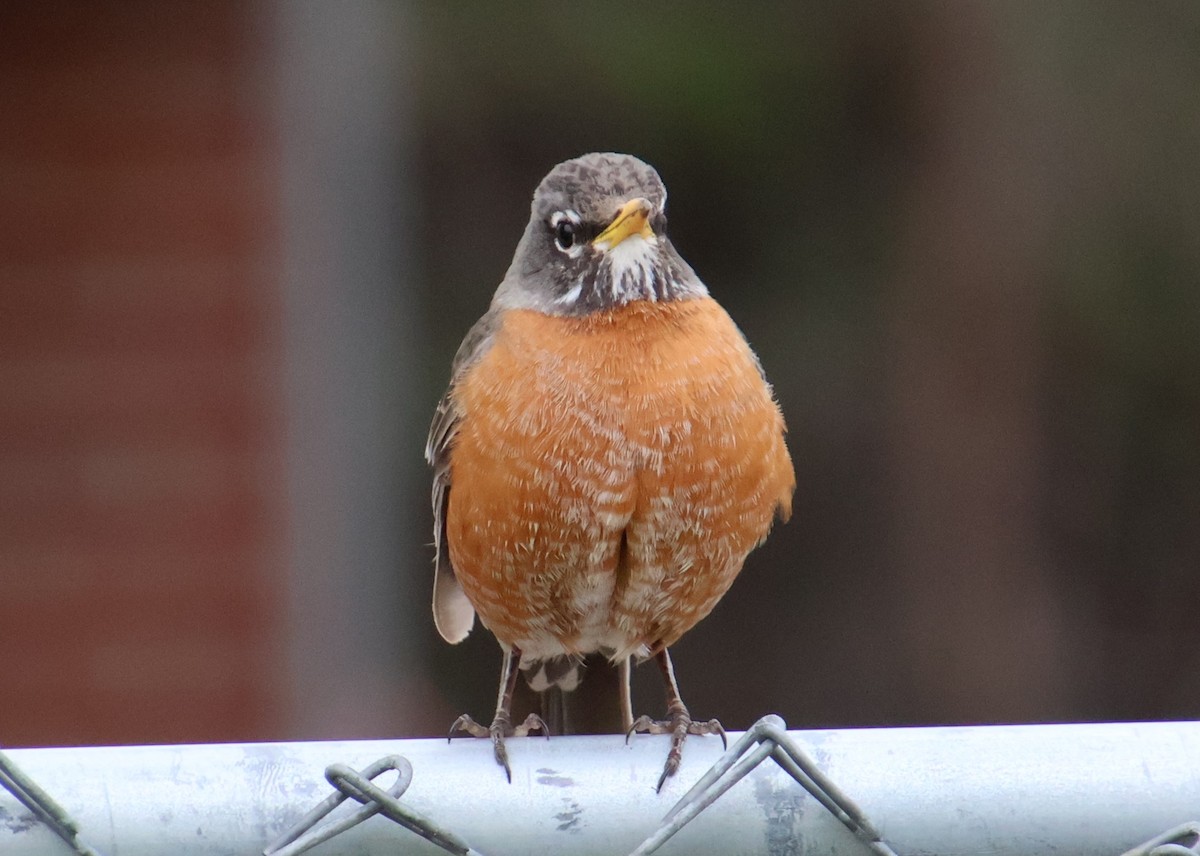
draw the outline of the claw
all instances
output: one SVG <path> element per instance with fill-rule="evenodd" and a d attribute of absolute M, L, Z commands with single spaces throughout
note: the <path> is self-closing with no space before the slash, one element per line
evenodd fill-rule
<path fill-rule="evenodd" d="M 728 741 L 726 732 L 722 724 L 717 719 L 712 719 L 700 726 L 706 730 L 691 733 L 715 734 L 719 736 L 722 741 L 723 751 L 728 750 Z"/>
<path fill-rule="evenodd" d="M 505 743 L 505 731 L 512 732 L 511 724 L 504 720 L 495 720 L 489 730 L 493 746 L 493 752 L 495 760 L 504 770 L 507 782 L 511 785 L 512 779 L 512 774 Z"/>
<path fill-rule="evenodd" d="M 548 739 L 549 734 L 547 726 L 540 716 L 531 712 L 519 726 L 513 727 L 507 715 L 498 713 L 489 727 L 482 726 L 466 713 L 457 718 L 451 727 L 448 737 L 448 742 L 459 734 L 464 734 L 477 738 L 490 738 L 493 745 L 493 752 L 496 763 L 504 769 L 507 781 L 511 784 L 512 776 L 505 741 L 508 737 L 524 737 L 535 731 L 541 731 Z"/>
<path fill-rule="evenodd" d="M 654 734 L 671 734 L 671 742 L 664 768 L 656 786 L 656 791 L 660 792 L 667 779 L 675 775 L 681 764 L 683 744 L 689 734 L 702 735 L 716 734 L 721 737 L 723 744 L 727 749 L 727 737 L 724 728 L 718 720 L 712 719 L 706 722 L 694 722 L 686 708 L 681 705 L 672 705 L 668 720 L 654 720 L 644 715 L 639 717 L 626 735 L 626 743 L 635 732 Z"/>
<path fill-rule="evenodd" d="M 662 723 L 652 720 L 648 715 L 643 715 L 636 718 L 626 733 L 625 740 L 627 746 L 632 736 L 636 733 L 666 733 L 661 729 Z"/>
<path fill-rule="evenodd" d="M 547 739 L 549 739 L 549 729 L 545 722 L 540 716 L 535 713 L 530 713 L 520 726 L 513 728 L 508 736 L 524 737 L 535 731 L 540 732 Z"/>
<path fill-rule="evenodd" d="M 447 738 L 448 743 L 452 741 L 454 737 L 461 733 L 478 738 L 489 736 L 489 729 L 479 724 L 468 714 L 463 714 L 455 720 L 450 729 Z"/>
<path fill-rule="evenodd" d="M 513 736 L 524 737 L 535 731 L 540 731 L 549 738 L 549 730 L 540 716 L 532 713 L 517 727 L 512 726 L 510 714 L 512 697 L 517 678 L 521 654 L 520 650 L 514 647 L 504 651 L 502 663 L 499 695 L 495 716 L 489 728 L 482 726 L 466 714 L 457 718 L 450 729 L 448 741 L 460 733 L 479 738 L 490 738 L 496 763 L 503 768 L 508 782 L 513 781 L 505 742 L 505 738 Z"/>

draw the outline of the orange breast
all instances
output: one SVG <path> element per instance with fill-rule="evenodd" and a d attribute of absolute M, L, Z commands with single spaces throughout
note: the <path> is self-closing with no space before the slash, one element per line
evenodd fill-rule
<path fill-rule="evenodd" d="M 526 310 L 508 311 L 489 351 L 457 385 L 454 393 L 463 417 L 452 451 L 447 534 L 452 564 L 482 621 L 501 639 L 533 656 L 613 648 L 619 656 L 643 646 L 670 645 L 708 613 L 732 583 L 749 551 L 767 534 L 775 511 L 788 516 L 795 477 L 784 442 L 782 417 L 743 337 L 718 303 L 708 298 L 664 303 L 635 302 L 612 312 L 578 318 L 557 318 Z"/>

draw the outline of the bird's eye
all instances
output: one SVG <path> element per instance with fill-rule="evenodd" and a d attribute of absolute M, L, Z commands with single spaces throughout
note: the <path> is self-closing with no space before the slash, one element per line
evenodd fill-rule
<path fill-rule="evenodd" d="M 575 242 L 576 234 L 576 225 L 569 220 L 565 218 L 559 221 L 555 229 L 555 241 L 559 249 L 565 251 L 571 249 Z"/>

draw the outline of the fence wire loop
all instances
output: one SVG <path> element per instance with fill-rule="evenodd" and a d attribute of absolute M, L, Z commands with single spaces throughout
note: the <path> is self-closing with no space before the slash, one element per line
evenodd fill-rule
<path fill-rule="evenodd" d="M 344 764 L 334 763 L 325 770 L 325 777 L 338 792 L 329 796 L 310 811 L 283 835 L 263 851 L 264 856 L 296 856 L 355 826 L 376 814 L 380 814 L 456 856 L 482 856 L 457 836 L 399 801 L 400 797 L 411 784 L 413 773 L 411 764 L 404 756 L 388 755 L 374 762 L 360 773 Z M 340 819 L 321 824 L 326 817 L 348 798 L 361 804 L 360 808 Z M 372 780 L 390 770 L 397 772 L 397 781 L 386 791 L 375 785 Z"/>
<path fill-rule="evenodd" d="M 1126 852 L 1123 856 L 1197 856 L 1200 852 L 1200 822 L 1193 821 L 1174 828 Z"/>
<path fill-rule="evenodd" d="M 878 856 L 897 856 L 861 808 L 834 783 L 787 733 L 785 721 L 777 715 L 768 715 L 756 722 L 668 812 L 658 830 L 629 856 L 649 856 L 769 756 Z"/>
<path fill-rule="evenodd" d="M 79 825 L 54 799 L 26 774 L 4 753 L 0 751 L 0 785 L 31 811 L 37 819 L 47 826 L 79 856 L 102 856 L 99 852 L 79 841 Z"/>

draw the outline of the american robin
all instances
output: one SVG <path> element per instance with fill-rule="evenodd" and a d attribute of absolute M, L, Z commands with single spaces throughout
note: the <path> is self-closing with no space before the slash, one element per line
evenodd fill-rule
<path fill-rule="evenodd" d="M 546 728 L 535 714 L 513 728 L 509 709 L 519 670 L 535 689 L 574 687 L 581 658 L 598 651 L 619 666 L 621 718 L 627 732 L 671 733 L 671 748 L 658 786 L 677 771 L 687 734 L 724 734 L 718 721 L 694 722 L 681 698 L 667 650 L 709 612 L 732 584 L 749 552 L 765 539 L 775 515 L 788 519 L 795 482 L 782 416 L 756 357 L 740 331 L 666 237 L 666 190 L 655 169 L 628 154 L 586 154 L 555 166 L 534 192 L 531 219 L 487 313 L 468 332 L 453 361 L 451 385 L 437 407 L 425 453 L 434 470 L 433 499 L 436 557 L 433 611 L 438 632 L 451 644 L 465 639 L 477 614 L 504 650 L 497 710 L 489 728 L 463 715 L 450 730 L 492 739 L 496 759 L 511 780 L 504 739 Z M 656 658 L 666 682 L 667 719 L 633 718 L 629 687 L 630 658 Z"/>

